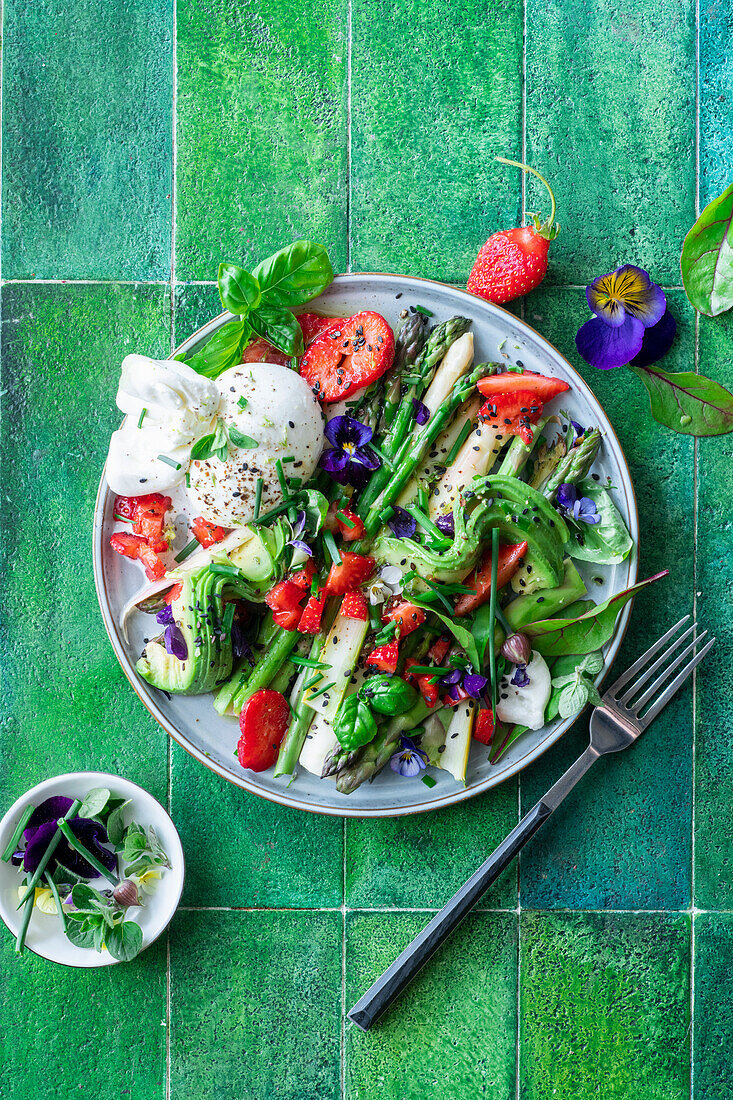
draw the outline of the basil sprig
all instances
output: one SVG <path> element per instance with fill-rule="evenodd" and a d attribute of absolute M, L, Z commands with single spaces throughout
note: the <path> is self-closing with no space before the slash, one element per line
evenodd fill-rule
<path fill-rule="evenodd" d="M 252 438 L 242 433 L 232 425 L 226 425 L 223 419 L 217 419 L 214 433 L 208 433 L 195 442 L 191 450 L 190 455 L 192 461 L 204 461 L 212 457 L 217 457 L 221 462 L 227 461 L 230 443 L 242 449 L 254 449 L 258 447 L 258 442 Z"/>
<path fill-rule="evenodd" d="M 197 372 L 212 379 L 241 361 L 243 353 L 253 334 L 265 339 L 280 351 L 292 358 L 304 353 L 302 329 L 291 311 L 321 294 L 333 280 L 333 271 L 326 249 L 315 242 L 300 240 L 282 249 L 257 265 L 251 273 L 232 263 L 221 263 L 218 272 L 218 287 L 223 307 L 238 317 L 219 328 L 201 349 L 188 358 L 180 357 Z"/>

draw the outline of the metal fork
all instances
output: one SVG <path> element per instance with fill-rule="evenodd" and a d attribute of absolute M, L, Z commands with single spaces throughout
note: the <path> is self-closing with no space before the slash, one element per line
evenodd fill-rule
<path fill-rule="evenodd" d="M 575 762 L 525 816 L 482 865 L 373 984 L 348 1013 L 348 1017 L 365 1032 L 383 1014 L 540 827 L 550 816 L 599 757 L 622 750 L 633 744 L 667 704 L 714 644 L 714 637 L 695 653 L 708 631 L 697 636 L 694 622 L 663 651 L 664 646 L 689 619 L 689 614 L 672 627 L 616 680 L 602 696 L 602 704 L 593 710 L 590 720 L 590 744 Z M 668 677 L 680 669 L 670 682 Z"/>

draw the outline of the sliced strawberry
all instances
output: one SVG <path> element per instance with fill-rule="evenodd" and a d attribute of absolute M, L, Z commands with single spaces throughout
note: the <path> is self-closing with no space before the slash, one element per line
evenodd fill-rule
<path fill-rule="evenodd" d="M 476 718 L 472 734 L 474 739 L 485 745 L 490 745 L 494 734 L 495 726 L 493 711 L 489 709 L 482 708 L 479 712 Z"/>
<path fill-rule="evenodd" d="M 330 594 L 342 594 L 359 587 L 369 579 L 375 567 L 375 559 L 351 552 L 341 552 L 341 564 L 332 564 L 326 584 L 326 591 Z"/>
<path fill-rule="evenodd" d="M 453 698 L 450 694 L 445 694 L 442 700 L 443 706 L 454 706 L 466 699 L 469 698 L 468 692 L 460 685 L 453 685 L 453 690 L 457 698 Z"/>
<path fill-rule="evenodd" d="M 376 647 L 366 658 L 365 663 L 376 667 L 382 671 L 389 673 L 396 673 L 399 655 L 398 642 L 393 640 L 392 642 Z"/>
<path fill-rule="evenodd" d="M 366 599 L 360 591 L 356 590 L 345 594 L 342 601 L 340 609 L 341 614 L 345 617 L 362 621 L 367 621 L 368 617 L 368 608 Z"/>
<path fill-rule="evenodd" d="M 395 342 L 391 328 L 382 316 L 372 311 L 365 311 L 352 316 L 337 329 L 322 333 L 307 349 L 300 363 L 300 372 L 322 402 L 339 401 L 376 380 L 391 367 L 394 357 Z"/>
<path fill-rule="evenodd" d="M 149 580 L 154 580 L 161 579 L 165 574 L 167 570 L 165 564 L 155 551 L 146 543 L 139 548 L 138 555 L 139 560 L 143 562 L 146 574 Z"/>
<path fill-rule="evenodd" d="M 147 508 L 167 502 L 165 510 L 170 507 L 171 499 L 160 494 L 155 493 L 146 495 L 126 497 L 122 496 L 116 496 L 113 511 L 116 519 L 129 520 L 133 520 L 137 506 Z"/>
<path fill-rule="evenodd" d="M 523 373 L 508 372 L 487 376 L 478 381 L 477 387 L 484 397 L 490 398 L 520 393 L 537 399 L 544 404 L 570 388 L 569 383 L 557 378 L 548 377 L 538 373 L 525 370 Z"/>
<path fill-rule="evenodd" d="M 326 597 L 324 590 L 320 590 L 317 595 L 311 595 L 308 600 L 303 611 L 298 624 L 298 630 L 302 633 L 317 634 L 321 628 L 321 623 Z"/>
<path fill-rule="evenodd" d="M 305 590 L 310 588 L 316 571 L 314 563 L 312 559 L 308 559 L 304 564 L 303 568 L 291 573 L 289 579 L 292 583 Z"/>
<path fill-rule="evenodd" d="M 273 620 L 280 626 L 287 630 L 297 630 L 302 612 L 301 604 L 304 594 L 304 590 L 290 579 L 285 579 L 274 586 L 265 596 L 265 602 L 273 611 Z"/>
<path fill-rule="evenodd" d="M 291 357 L 282 352 L 267 341 L 260 338 L 251 341 L 245 349 L 242 356 L 241 363 L 264 362 L 287 366 L 291 361 Z"/>
<path fill-rule="evenodd" d="M 543 404 L 527 392 L 508 395 L 497 395 L 487 400 L 480 410 L 479 415 L 480 420 L 500 426 L 505 436 L 518 435 L 528 447 L 532 445 L 533 435 L 530 426 L 537 423 L 543 411 Z"/>
<path fill-rule="evenodd" d="M 385 624 L 392 621 L 396 622 L 398 627 L 396 635 L 398 640 L 410 634 L 426 620 L 426 612 L 421 608 L 399 597 L 395 597 L 387 604 L 381 620 Z"/>
<path fill-rule="evenodd" d="M 207 548 L 223 540 L 227 534 L 227 529 L 206 520 L 202 517 L 195 517 L 191 523 L 191 529 L 194 536 L 198 541 L 202 547 Z"/>
<path fill-rule="evenodd" d="M 462 594 L 456 603 L 454 614 L 460 616 L 469 614 L 488 600 L 491 592 L 491 551 L 487 550 L 482 560 L 474 571 L 464 582 L 466 586 L 472 588 L 475 592 Z M 517 544 L 500 544 L 498 554 L 497 591 L 509 582 L 519 566 L 520 561 L 527 552 L 528 547 L 527 542 Z"/>
<path fill-rule="evenodd" d="M 363 537 L 365 529 L 364 524 L 360 517 L 350 510 L 345 508 L 338 510 L 335 517 L 338 530 L 344 542 L 350 542 L 357 541 Z"/>
<path fill-rule="evenodd" d="M 348 320 L 342 317 L 329 317 L 313 312 L 307 312 L 296 315 L 296 319 L 299 323 L 303 333 L 304 343 L 306 347 L 324 332 L 338 328 Z"/>
<path fill-rule="evenodd" d="M 259 772 L 271 767 L 276 761 L 280 744 L 287 730 L 290 718 L 290 708 L 288 702 L 281 693 L 271 689 L 263 688 L 254 693 L 242 710 L 240 717 L 240 736 L 237 748 L 238 759 L 241 766 Z"/>
<path fill-rule="evenodd" d="M 111 547 L 117 552 L 128 558 L 136 560 L 139 558 L 139 551 L 142 546 L 147 546 L 146 540 L 142 537 L 138 535 L 134 535 L 127 532 L 118 532 L 111 535 L 110 540 Z"/>
<path fill-rule="evenodd" d="M 165 602 L 170 605 L 172 603 L 179 597 L 183 587 L 183 583 L 179 583 L 172 586 L 172 588 L 165 594 Z"/>
<path fill-rule="evenodd" d="M 409 671 L 413 666 L 421 664 L 414 658 L 407 658 L 405 665 L 405 679 L 409 682 L 416 683 L 421 694 L 426 704 L 432 708 L 437 704 L 439 695 L 438 687 L 437 683 L 431 683 L 432 678 L 430 674 L 414 674 Z"/>

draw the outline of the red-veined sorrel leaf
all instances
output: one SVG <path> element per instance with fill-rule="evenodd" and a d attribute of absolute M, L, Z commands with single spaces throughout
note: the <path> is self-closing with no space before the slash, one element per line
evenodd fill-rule
<path fill-rule="evenodd" d="M 715 381 L 691 372 L 668 373 L 654 366 L 640 367 L 630 364 L 630 368 L 643 382 L 649 394 L 652 415 L 658 422 L 676 432 L 696 436 L 712 436 L 726 434 L 733 431 L 733 395 Z"/>
<path fill-rule="evenodd" d="M 709 316 L 717 316 L 733 307 L 733 184 L 720 196 L 707 205 L 685 238 L 681 258 L 681 269 L 683 284 L 688 298 L 695 309 Z"/>

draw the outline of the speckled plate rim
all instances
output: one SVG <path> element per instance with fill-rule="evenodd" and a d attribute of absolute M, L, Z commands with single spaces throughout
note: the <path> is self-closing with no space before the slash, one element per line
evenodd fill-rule
<path fill-rule="evenodd" d="M 464 801 L 490 789 L 518 773 L 538 759 L 572 727 L 578 716 L 564 720 L 508 769 L 428 802 L 411 802 L 403 806 L 379 807 L 319 806 L 298 798 L 296 789 L 285 787 L 281 791 L 265 790 L 255 781 L 227 770 L 194 746 L 159 709 L 152 698 L 144 690 L 129 658 L 110 608 L 103 565 L 101 535 L 105 502 L 108 491 L 105 468 L 102 473 L 95 503 L 92 537 L 94 580 L 102 617 L 110 642 L 121 667 L 137 696 L 154 719 L 193 758 L 220 777 L 258 796 L 281 805 L 327 816 L 358 818 L 374 818 L 404 816 L 436 810 Z M 393 280 L 404 280 L 450 291 L 451 295 L 467 301 L 474 310 L 483 308 L 490 313 L 506 315 L 511 325 L 541 343 L 567 373 L 578 393 L 601 409 L 608 425 L 607 436 L 615 456 L 625 475 L 623 489 L 627 511 L 628 528 L 634 544 L 629 567 L 629 587 L 636 582 L 638 573 L 639 529 L 637 501 L 628 464 L 618 437 L 601 403 L 579 373 L 561 353 L 533 327 L 500 306 L 487 302 L 449 283 L 407 275 L 379 272 L 354 272 L 335 276 L 332 286 L 367 278 L 394 285 Z M 599 685 L 610 670 L 626 632 L 633 604 L 632 599 L 622 611 L 605 656 L 604 666 L 595 681 Z M 224 311 L 195 331 L 169 355 L 169 359 L 194 346 L 233 317 Z M 316 308 L 315 300 L 309 307 Z"/>

